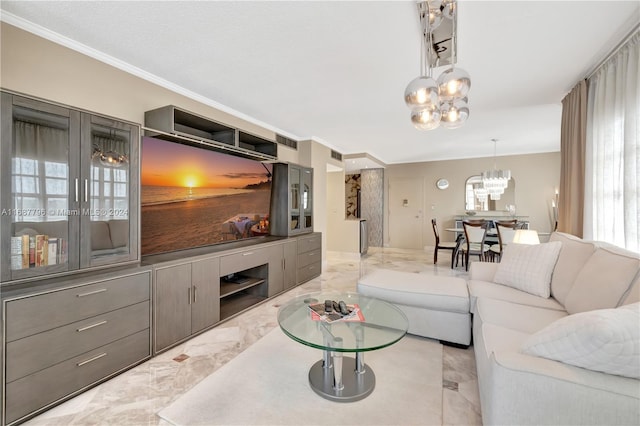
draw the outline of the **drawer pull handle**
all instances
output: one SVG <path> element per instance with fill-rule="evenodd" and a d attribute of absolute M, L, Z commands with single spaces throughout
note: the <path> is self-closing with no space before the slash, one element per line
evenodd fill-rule
<path fill-rule="evenodd" d="M 88 330 L 102 325 L 107 324 L 107 320 L 104 320 L 97 323 L 83 327 L 77 329 L 77 332 L 80 332 Z"/>
<path fill-rule="evenodd" d="M 193 303 L 197 303 L 197 288 L 194 284 L 193 289 Z"/>
<path fill-rule="evenodd" d="M 108 289 L 105 288 L 101 289 L 85 293 L 77 294 L 77 297 L 83 297 L 100 293 L 106 292 L 107 290 Z"/>
<path fill-rule="evenodd" d="M 252 252 L 245 252 L 247 253 L 242 253 L 242 256 L 247 256 L 255 254 Z"/>
<path fill-rule="evenodd" d="M 191 302 L 191 287 L 189 287 L 188 290 L 188 303 L 190 306 Z"/>
<path fill-rule="evenodd" d="M 107 355 L 107 353 L 101 353 L 84 361 L 77 363 L 78 368 L 79 367 L 89 363 L 97 360 Z"/>

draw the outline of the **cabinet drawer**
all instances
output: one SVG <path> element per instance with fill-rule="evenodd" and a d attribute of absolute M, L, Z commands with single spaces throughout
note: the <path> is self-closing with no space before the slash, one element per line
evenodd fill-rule
<path fill-rule="evenodd" d="M 321 263 L 319 262 L 317 263 L 311 264 L 304 267 L 298 269 L 297 274 L 297 279 L 298 283 L 302 283 L 320 275 L 321 273 Z"/>
<path fill-rule="evenodd" d="M 94 316 L 126 306 L 144 301 L 149 300 L 150 282 L 150 271 L 144 273 L 102 281 L 87 285 L 73 288 L 10 301 L 6 303 L 6 338 L 8 342 Z"/>
<path fill-rule="evenodd" d="M 145 359 L 150 356 L 149 335 L 149 328 L 130 336 L 68 360 L 10 383 L 6 387 L 6 422 L 11 423 L 72 393 Z"/>
<path fill-rule="evenodd" d="M 321 250 L 317 249 L 319 250 L 314 250 L 306 253 L 298 254 L 297 259 L 297 264 L 298 268 L 306 266 L 313 263 L 321 262 Z"/>
<path fill-rule="evenodd" d="M 220 275 L 222 276 L 231 274 L 262 265 L 268 263 L 268 251 L 265 249 L 251 249 L 249 250 L 231 255 L 223 256 L 220 259 Z"/>
<path fill-rule="evenodd" d="M 7 368 L 6 381 L 10 382 L 68 359 L 140 331 L 149 328 L 149 300 L 134 305 L 44 332 L 8 343 L 6 350 L 6 364 Z"/>
<path fill-rule="evenodd" d="M 298 253 L 304 253 L 309 251 L 316 250 L 321 248 L 321 234 L 315 233 L 308 236 L 300 237 L 297 239 L 298 249 Z"/>

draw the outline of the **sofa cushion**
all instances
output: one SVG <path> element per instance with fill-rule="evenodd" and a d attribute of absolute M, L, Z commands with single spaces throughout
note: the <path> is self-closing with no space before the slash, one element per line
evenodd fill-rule
<path fill-rule="evenodd" d="M 551 295 L 562 304 L 564 305 L 567 296 L 578 274 L 586 262 L 596 249 L 596 245 L 592 242 L 585 241 L 580 238 L 569 234 L 555 232 L 550 235 L 549 241 L 559 241 L 563 244 L 552 275 L 551 284 Z"/>
<path fill-rule="evenodd" d="M 107 221 L 90 221 L 91 237 L 91 246 L 92 250 L 101 250 L 114 248 L 113 247 L 110 236 L 109 226 Z"/>
<path fill-rule="evenodd" d="M 640 255 L 608 244 L 601 244 L 592 255 L 579 273 L 565 300 L 565 308 L 571 314 L 598 309 L 614 308 L 620 304 L 637 274 L 640 268 Z"/>
<path fill-rule="evenodd" d="M 505 248 L 495 275 L 494 281 L 526 292 L 535 295 L 546 298 L 550 297 L 550 290 L 551 276 L 560 252 L 562 242 L 553 242 L 535 245 L 510 244 Z"/>
<path fill-rule="evenodd" d="M 111 240 L 114 248 L 124 247 L 128 246 L 129 242 L 129 220 L 109 220 L 109 227 Z"/>
<path fill-rule="evenodd" d="M 528 354 L 555 360 L 591 370 L 640 379 L 640 302 L 618 308 L 597 310 L 575 314 L 558 320 L 529 337 L 522 345 L 522 351 Z"/>
<path fill-rule="evenodd" d="M 469 289 L 470 297 L 470 309 L 472 313 L 476 313 L 477 307 L 477 300 L 481 298 L 488 298 L 507 301 L 523 305 L 534 306 L 549 309 L 557 310 L 563 312 L 565 311 L 564 307 L 553 298 L 543 298 L 500 284 L 490 282 L 475 280 L 470 280 L 467 284 Z"/>
<path fill-rule="evenodd" d="M 558 320 L 567 316 L 566 312 L 562 311 L 518 304 L 506 301 L 486 298 L 482 298 L 477 301 L 476 315 L 474 321 L 480 320 L 483 324 L 493 324 L 514 330 L 531 334 L 537 332 Z"/>

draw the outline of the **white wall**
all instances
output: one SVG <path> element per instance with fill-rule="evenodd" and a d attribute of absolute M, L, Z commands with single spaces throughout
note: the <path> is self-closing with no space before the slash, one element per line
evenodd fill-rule
<path fill-rule="evenodd" d="M 439 225 L 441 237 L 444 241 L 452 241 L 454 236 L 450 233 L 443 232 L 443 228 L 454 226 L 454 216 L 465 214 L 464 195 L 465 181 L 470 176 L 479 174 L 484 170 L 492 169 L 494 165 L 493 157 L 473 159 L 426 162 L 389 165 L 385 170 L 385 241 L 385 246 L 395 246 L 389 240 L 389 216 L 393 217 L 402 206 L 389 205 L 389 179 L 407 177 L 420 178 L 424 189 L 422 240 L 425 246 L 434 246 L 435 240 L 431 224 L 431 218 L 436 218 Z M 497 157 L 497 168 L 510 169 L 515 182 L 515 202 L 517 215 L 529 216 L 530 227 L 540 232 L 550 232 L 554 226 L 551 217 L 551 201 L 559 184 L 560 166 L 560 152 Z M 450 184 L 447 190 L 438 190 L 435 184 L 439 178 L 446 178 Z M 415 238 L 419 239 L 420 235 L 416 234 Z"/>

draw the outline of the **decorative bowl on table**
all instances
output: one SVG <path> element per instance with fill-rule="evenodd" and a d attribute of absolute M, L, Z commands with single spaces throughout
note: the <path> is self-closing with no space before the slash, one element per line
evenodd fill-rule
<path fill-rule="evenodd" d="M 475 211 L 466 211 L 466 215 L 470 216 L 474 216 L 478 213 Z"/>

